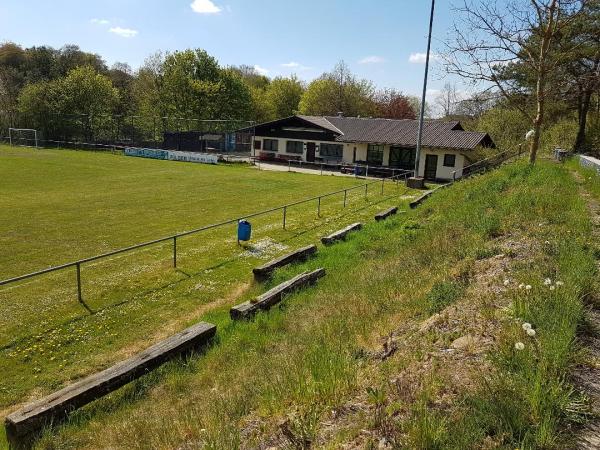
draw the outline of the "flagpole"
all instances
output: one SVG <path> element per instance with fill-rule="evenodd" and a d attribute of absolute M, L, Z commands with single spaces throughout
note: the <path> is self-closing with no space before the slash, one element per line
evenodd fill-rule
<path fill-rule="evenodd" d="M 418 128 L 418 132 L 416 149 L 415 160 L 415 170 L 414 177 L 419 177 L 419 170 L 421 149 L 423 128 L 427 86 L 430 55 L 431 40 L 435 5 L 435 0 L 432 0 L 431 4 L 431 8 L 429 26 L 428 40 L 426 56 L 424 79 L 420 108 Z"/>

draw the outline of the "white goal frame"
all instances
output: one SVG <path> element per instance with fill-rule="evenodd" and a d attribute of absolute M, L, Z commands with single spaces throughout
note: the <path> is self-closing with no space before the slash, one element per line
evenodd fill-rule
<path fill-rule="evenodd" d="M 36 129 L 28 129 L 14 128 L 10 128 L 8 129 L 9 133 L 9 142 L 12 147 L 14 145 L 26 147 L 31 147 L 38 148 L 38 134 Z M 34 146 L 30 145 L 26 145 L 14 144 L 13 141 L 13 133 L 15 132 L 33 132 L 34 136 L 35 144 Z"/>

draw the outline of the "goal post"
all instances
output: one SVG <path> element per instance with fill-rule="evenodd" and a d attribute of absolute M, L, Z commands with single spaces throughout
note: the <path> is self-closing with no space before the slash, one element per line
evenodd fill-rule
<path fill-rule="evenodd" d="M 9 144 L 12 146 L 16 146 L 31 147 L 38 148 L 38 134 L 37 130 L 33 129 L 13 128 L 9 128 Z"/>

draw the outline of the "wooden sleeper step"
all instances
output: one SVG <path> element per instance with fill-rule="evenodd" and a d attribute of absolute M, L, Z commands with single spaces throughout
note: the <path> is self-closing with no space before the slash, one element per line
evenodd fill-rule
<path fill-rule="evenodd" d="M 317 248 L 316 245 L 308 245 L 310 246 L 303 247 L 260 266 L 253 269 L 254 278 L 258 281 L 262 281 L 268 279 L 276 269 L 282 267 L 291 263 L 304 261 L 317 252 Z"/>
<path fill-rule="evenodd" d="M 230 311 L 230 316 L 232 320 L 248 319 L 261 310 L 267 310 L 276 304 L 282 301 L 284 295 L 288 294 L 302 287 L 313 284 L 320 278 L 325 275 L 325 268 L 320 268 L 310 272 L 305 272 L 298 275 L 287 281 L 280 284 L 254 299 L 232 307 Z"/>
<path fill-rule="evenodd" d="M 379 213 L 374 216 L 376 217 L 374 217 L 376 221 L 380 221 L 384 220 L 389 217 L 389 216 L 394 215 L 398 212 L 398 207 L 392 207 Z"/>
<path fill-rule="evenodd" d="M 360 230 L 364 224 L 360 223 L 354 223 L 341 230 L 337 231 L 333 233 L 328 236 L 321 238 L 321 242 L 325 245 L 330 245 L 340 240 L 344 240 L 347 234 L 353 231 Z"/>
<path fill-rule="evenodd" d="M 207 343 L 216 334 L 216 326 L 209 323 L 201 322 L 152 346 L 138 354 L 107 369 L 87 377 L 39 400 L 29 404 L 17 411 L 7 416 L 5 420 L 6 433 L 11 446 L 17 448 L 24 446 L 23 442 L 42 427 L 50 425 L 67 417 L 69 413 L 107 394 L 140 377 L 178 355 Z"/>

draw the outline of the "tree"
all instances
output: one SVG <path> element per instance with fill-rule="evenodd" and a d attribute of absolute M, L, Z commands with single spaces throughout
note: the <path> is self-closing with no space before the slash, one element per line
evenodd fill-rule
<path fill-rule="evenodd" d="M 290 116 L 298 112 L 300 101 L 304 92 L 304 87 L 301 81 L 294 75 L 290 77 L 277 77 L 272 80 L 267 90 L 267 99 L 272 108 L 275 117 L 280 118 Z"/>
<path fill-rule="evenodd" d="M 109 122 L 114 108 L 118 101 L 118 91 L 113 87 L 109 78 L 96 72 L 91 66 L 85 66 L 72 69 L 66 77 L 54 80 L 28 84 L 21 92 L 19 96 L 19 110 L 35 128 L 39 128 L 46 132 L 50 131 L 64 135 L 70 135 L 81 130 L 85 139 L 92 139 L 95 133 Z"/>
<path fill-rule="evenodd" d="M 416 119 L 416 111 L 409 97 L 394 89 L 383 89 L 376 93 L 375 97 L 375 101 L 377 109 L 376 113 L 378 117 L 393 119 Z"/>
<path fill-rule="evenodd" d="M 17 102 L 18 94 L 24 85 L 25 79 L 23 69 L 26 59 L 24 50 L 19 46 L 11 42 L 6 42 L 0 46 L 0 108 L 8 117 L 9 122 L 13 122 L 17 107 Z"/>
<path fill-rule="evenodd" d="M 202 49 L 178 51 L 166 55 L 161 69 L 159 85 L 159 97 L 164 110 L 171 116 L 193 119 L 248 119 L 251 113 L 251 98 L 249 90 L 236 70 L 220 68 L 216 59 Z"/>
<path fill-rule="evenodd" d="M 454 113 L 459 116 L 465 116 L 473 118 L 477 118 L 479 117 L 494 106 L 497 100 L 497 96 L 487 91 L 482 92 L 477 92 L 470 96 L 470 97 L 459 100 L 455 107 Z"/>
<path fill-rule="evenodd" d="M 446 83 L 443 88 L 435 98 L 435 103 L 441 112 L 443 117 L 447 117 L 455 114 L 456 107 L 459 100 L 458 99 L 456 90 L 456 86 L 450 83 Z"/>
<path fill-rule="evenodd" d="M 319 78 L 310 83 L 303 95 L 300 104 L 300 110 L 303 114 L 320 115 L 334 115 L 340 112 L 349 116 L 372 116 L 377 111 L 374 99 L 375 90 L 372 82 L 364 79 L 360 80 L 353 76 L 345 63 L 341 61 L 335 67 L 332 72 L 324 74 Z"/>
<path fill-rule="evenodd" d="M 591 105 L 592 97 L 600 88 L 600 0 L 590 0 L 584 4 L 583 10 L 565 30 L 561 37 L 560 42 L 562 53 L 568 56 L 564 65 L 560 66 L 562 83 L 564 87 L 563 98 L 573 106 L 577 112 L 577 122 L 578 126 L 574 146 L 576 151 L 586 150 L 586 134 L 587 120 Z"/>
<path fill-rule="evenodd" d="M 339 106 L 339 86 L 335 81 L 329 78 L 319 78 L 311 82 L 302 96 L 299 105 L 300 113 L 310 115 L 335 115 L 340 111 Z"/>
<path fill-rule="evenodd" d="M 229 70 L 236 74 L 242 80 L 249 90 L 251 102 L 251 111 L 250 115 L 252 120 L 260 123 L 275 119 L 275 114 L 267 96 L 267 91 L 271 82 L 268 77 L 259 73 L 254 67 L 247 65 L 231 66 Z"/>
<path fill-rule="evenodd" d="M 128 64 L 116 62 L 109 70 L 107 74 L 113 85 L 118 91 L 119 95 L 119 102 L 115 109 L 115 113 L 121 115 L 131 114 L 131 113 L 135 112 L 135 99 L 133 89 L 134 78 L 131 67 Z"/>
<path fill-rule="evenodd" d="M 56 52 L 56 56 L 57 76 L 66 76 L 71 71 L 76 68 L 86 66 L 90 66 L 97 72 L 102 73 L 106 73 L 108 69 L 103 59 L 98 55 L 82 51 L 77 45 L 66 45 Z"/>
<path fill-rule="evenodd" d="M 446 70 L 450 73 L 457 74 L 476 83 L 486 83 L 503 96 L 532 123 L 534 133 L 530 143 L 529 156 L 530 163 L 535 163 L 540 141 L 540 134 L 543 124 L 550 77 L 553 71 L 562 61 L 556 42 L 558 37 L 578 13 L 582 6 L 583 0 L 531 0 L 527 2 L 516 0 L 508 0 L 500 5 L 495 0 L 478 0 L 474 2 L 464 2 L 463 6 L 456 9 L 462 20 L 454 25 L 454 40 L 447 43 L 447 50 L 444 58 Z M 528 73 L 535 83 L 533 90 L 526 90 L 515 78 L 505 75 L 514 63 L 521 63 L 528 69 Z M 527 98 L 532 98 L 534 102 L 533 108 L 528 107 Z"/>

